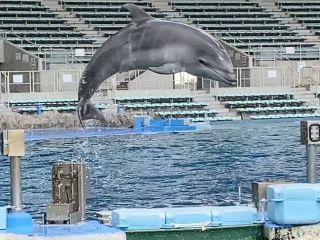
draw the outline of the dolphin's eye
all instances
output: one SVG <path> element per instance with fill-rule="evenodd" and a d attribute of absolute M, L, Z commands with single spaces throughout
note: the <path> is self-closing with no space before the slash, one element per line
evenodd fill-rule
<path fill-rule="evenodd" d="M 199 59 L 199 62 L 204 65 L 208 65 L 201 59 Z"/>

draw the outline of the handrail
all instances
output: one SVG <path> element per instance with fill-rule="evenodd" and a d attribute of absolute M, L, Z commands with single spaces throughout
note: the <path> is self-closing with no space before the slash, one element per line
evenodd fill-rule
<path fill-rule="evenodd" d="M 58 93 L 65 93 L 76 94 L 81 76 L 82 72 L 81 70 L 69 69 L 71 70 L 60 70 L 32 71 L 0 71 L 0 87 L 1 89 L 0 100 L 7 99 L 12 99 L 15 93 L 20 93 L 26 96 L 34 96 L 50 94 L 54 96 Z M 254 67 L 234 68 L 239 73 L 242 71 L 249 71 L 250 75 L 246 76 L 242 79 L 238 79 L 248 81 L 255 86 L 263 89 L 265 86 L 266 79 L 268 79 L 269 69 L 277 71 L 275 79 L 277 87 L 292 87 L 296 83 L 291 81 L 292 79 L 287 77 L 287 73 L 288 67 L 273 67 Z M 116 89 L 118 82 L 113 78 L 112 82 L 110 77 L 108 83 L 108 88 Z M 159 86 L 155 80 L 154 89 L 162 89 L 160 84 Z M 14 80 L 14 75 L 20 75 L 15 82 Z M 246 87 L 241 85 L 238 84 L 239 87 Z M 185 84 L 182 81 L 181 84 Z M 30 93 L 30 95 L 25 93 Z"/>

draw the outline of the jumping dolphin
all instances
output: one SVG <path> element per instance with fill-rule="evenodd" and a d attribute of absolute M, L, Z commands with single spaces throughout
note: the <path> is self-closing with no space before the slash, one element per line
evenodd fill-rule
<path fill-rule="evenodd" d="M 236 82 L 231 61 L 224 47 L 212 36 L 204 31 L 185 24 L 157 19 L 151 16 L 134 4 L 125 4 L 123 7 L 129 11 L 133 20 L 125 27 L 106 41 L 96 52 L 91 60 L 86 67 L 81 78 L 78 91 L 78 99 L 79 101 L 77 111 L 80 121 L 87 119 L 96 119 L 105 122 L 103 114 L 90 102 L 90 99 L 103 81 L 116 73 L 119 73 L 137 69 L 147 69 L 160 74 L 171 74 L 183 71 L 193 75 L 232 84 Z"/>

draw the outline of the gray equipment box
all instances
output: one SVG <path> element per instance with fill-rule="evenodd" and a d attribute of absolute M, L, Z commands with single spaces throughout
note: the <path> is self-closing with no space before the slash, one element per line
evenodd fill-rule
<path fill-rule="evenodd" d="M 85 211 L 86 199 L 88 195 L 89 180 L 87 167 L 84 163 L 74 162 L 59 162 L 54 164 L 52 168 L 52 203 L 47 207 L 45 217 L 45 224 L 71 224 L 79 222 L 85 220 Z"/>
<path fill-rule="evenodd" d="M 267 188 L 269 185 L 280 184 L 287 184 L 292 183 L 292 182 L 285 180 L 276 180 L 278 181 L 266 182 L 253 182 L 252 185 L 252 197 L 254 204 L 254 205 L 258 210 L 262 210 L 261 207 L 262 209 L 261 203 L 262 199 L 265 199 L 266 202 L 267 196 Z"/>

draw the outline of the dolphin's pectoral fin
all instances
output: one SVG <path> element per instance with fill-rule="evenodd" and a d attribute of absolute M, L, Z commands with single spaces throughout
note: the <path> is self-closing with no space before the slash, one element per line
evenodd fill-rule
<path fill-rule="evenodd" d="M 168 63 L 158 67 L 149 67 L 149 71 L 150 70 L 156 73 L 163 74 L 172 74 L 176 73 L 181 72 L 182 68 L 180 64 L 172 63 Z"/>
<path fill-rule="evenodd" d="M 84 102 L 81 100 L 80 99 L 77 110 L 78 115 L 81 125 L 83 125 L 82 122 L 82 120 L 95 119 L 105 123 L 105 119 L 103 113 L 95 107 L 92 103 Z"/>
<path fill-rule="evenodd" d="M 123 8 L 127 9 L 130 13 L 132 18 L 132 22 L 138 23 L 152 19 L 154 19 L 154 18 L 144 11 L 135 5 L 130 3 L 122 6 Z"/>

